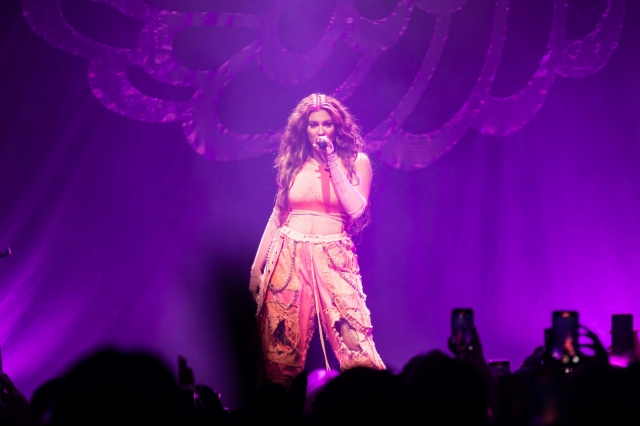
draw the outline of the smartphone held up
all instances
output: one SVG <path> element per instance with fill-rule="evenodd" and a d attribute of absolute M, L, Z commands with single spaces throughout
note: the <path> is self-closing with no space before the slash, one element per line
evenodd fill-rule
<path fill-rule="evenodd" d="M 633 342 L 634 338 L 633 333 L 633 316 L 630 314 L 613 314 L 611 320 L 611 353 L 614 355 L 629 355 L 633 350 Z"/>
<path fill-rule="evenodd" d="M 550 357 L 562 365 L 568 367 L 579 363 L 581 358 L 579 349 L 578 338 L 578 327 L 579 329 L 578 314 L 576 311 L 555 311 L 552 315 L 552 320 L 550 353 Z"/>
<path fill-rule="evenodd" d="M 451 319 L 451 337 L 450 339 L 452 351 L 456 354 L 458 354 L 472 351 L 474 343 L 474 321 L 473 310 L 469 308 L 457 308 L 452 310 Z"/>

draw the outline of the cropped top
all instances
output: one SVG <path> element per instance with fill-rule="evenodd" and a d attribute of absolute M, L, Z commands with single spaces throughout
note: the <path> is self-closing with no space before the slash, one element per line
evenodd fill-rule
<path fill-rule="evenodd" d="M 316 234 L 323 235 L 343 233 L 350 219 L 339 201 L 332 178 L 327 167 L 310 158 L 295 177 L 289 192 L 289 203 L 291 210 L 286 225 L 298 232 L 306 234 Z"/>

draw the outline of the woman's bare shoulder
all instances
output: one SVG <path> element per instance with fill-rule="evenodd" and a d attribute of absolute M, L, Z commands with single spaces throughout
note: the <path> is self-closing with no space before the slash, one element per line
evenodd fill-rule
<path fill-rule="evenodd" d="M 362 167 L 371 169 L 371 165 L 370 160 L 367 154 L 363 152 L 359 152 L 356 157 L 354 161 L 354 165 L 357 169 Z"/>

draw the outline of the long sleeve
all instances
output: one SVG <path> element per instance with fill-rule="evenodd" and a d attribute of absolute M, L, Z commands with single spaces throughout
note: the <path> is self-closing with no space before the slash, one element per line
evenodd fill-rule
<path fill-rule="evenodd" d="M 366 208 L 367 204 L 367 200 L 351 183 L 339 165 L 337 153 L 333 152 L 327 155 L 327 167 L 328 165 L 336 189 L 336 193 L 342 205 L 347 213 L 354 219 L 362 215 Z"/>

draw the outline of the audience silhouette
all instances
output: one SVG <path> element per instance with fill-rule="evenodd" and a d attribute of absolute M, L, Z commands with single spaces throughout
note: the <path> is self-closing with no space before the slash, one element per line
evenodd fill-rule
<path fill-rule="evenodd" d="M 436 350 L 413 357 L 399 374 L 359 367 L 337 374 L 314 372 L 309 377 L 305 371 L 296 378 L 289 389 L 275 383 L 263 383 L 247 396 L 241 409 L 230 413 L 224 406 L 218 393 L 205 385 L 180 385 L 167 366 L 151 354 L 107 349 L 93 354 L 80 361 L 62 377 L 48 381 L 35 391 L 29 403 L 5 374 L 0 372 L 0 425 L 32 426 L 49 425 L 185 425 L 190 426 L 236 424 L 420 424 L 443 425 L 537 425 L 640 424 L 640 363 L 636 363 L 640 351 L 636 333 L 628 367 L 610 366 L 607 352 L 595 334 L 583 328 L 589 343 L 579 345 L 590 348 L 589 356 L 580 351 L 581 362 L 569 369 L 550 358 L 545 346 L 536 348 L 515 373 L 494 377 L 487 366 L 478 334 L 474 328 L 473 351 L 449 355 Z"/>

